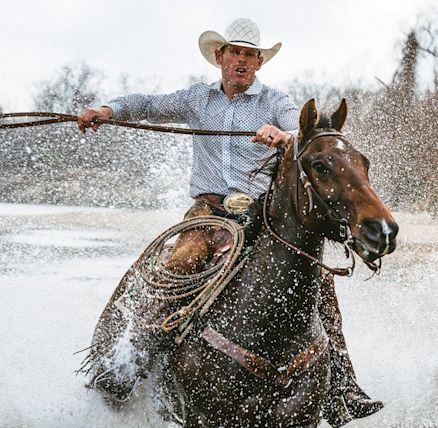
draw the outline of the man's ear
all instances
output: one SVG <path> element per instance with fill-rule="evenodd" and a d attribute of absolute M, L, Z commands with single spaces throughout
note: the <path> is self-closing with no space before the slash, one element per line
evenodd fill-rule
<path fill-rule="evenodd" d="M 258 66 L 256 70 L 258 71 L 258 69 L 259 71 L 262 65 L 264 60 L 263 56 L 260 55 L 259 58 Z"/>

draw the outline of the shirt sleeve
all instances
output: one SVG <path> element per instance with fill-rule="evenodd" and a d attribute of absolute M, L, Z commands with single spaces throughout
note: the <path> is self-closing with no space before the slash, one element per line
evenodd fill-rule
<path fill-rule="evenodd" d="M 276 115 L 279 128 L 285 131 L 295 134 L 297 133 L 299 125 L 299 110 L 295 103 L 286 95 L 283 96 L 277 104 Z"/>
<path fill-rule="evenodd" d="M 146 120 L 152 123 L 186 123 L 187 121 L 190 109 L 189 96 L 189 90 L 181 90 L 174 93 L 162 95 L 154 95 L 134 94 L 126 96 L 114 98 L 107 103 L 107 106 L 111 108 L 113 112 L 113 118 L 117 120 L 135 121 L 138 120 Z"/>

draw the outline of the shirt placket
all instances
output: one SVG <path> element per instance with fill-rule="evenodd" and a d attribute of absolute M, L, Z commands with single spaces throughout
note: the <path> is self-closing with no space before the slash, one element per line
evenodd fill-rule
<path fill-rule="evenodd" d="M 223 141 L 222 152 L 222 163 L 223 177 L 227 184 L 228 188 L 232 187 L 231 166 L 231 136 L 225 136 Z M 235 103 L 232 101 L 230 101 L 227 108 L 225 112 L 224 121 L 224 129 L 230 131 L 232 130 L 233 116 L 234 118 Z"/>

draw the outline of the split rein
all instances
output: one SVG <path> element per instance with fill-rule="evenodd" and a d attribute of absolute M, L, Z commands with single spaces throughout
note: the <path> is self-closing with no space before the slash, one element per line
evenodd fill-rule
<path fill-rule="evenodd" d="M 106 124 L 121 127 L 167 133 L 193 135 L 228 136 L 254 136 L 257 134 L 252 131 L 228 131 L 210 130 L 196 129 L 162 126 L 109 119 L 107 120 L 97 120 L 92 123 L 99 125 Z M 0 114 L 0 119 L 28 117 L 46 118 L 44 119 L 13 123 L 0 123 L 0 129 L 6 129 L 28 127 L 71 122 L 77 122 L 78 116 L 74 115 L 48 112 L 19 112 L 17 113 L 8 113 Z"/>

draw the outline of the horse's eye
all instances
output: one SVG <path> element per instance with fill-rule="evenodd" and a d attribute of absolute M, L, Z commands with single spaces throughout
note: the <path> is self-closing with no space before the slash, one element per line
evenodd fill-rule
<path fill-rule="evenodd" d="M 329 171 L 329 170 L 322 162 L 318 161 L 314 161 L 313 163 L 312 161 L 312 167 L 316 172 L 321 173 L 328 173 Z"/>

